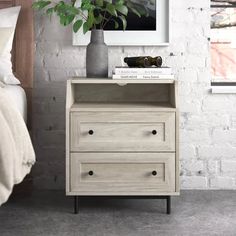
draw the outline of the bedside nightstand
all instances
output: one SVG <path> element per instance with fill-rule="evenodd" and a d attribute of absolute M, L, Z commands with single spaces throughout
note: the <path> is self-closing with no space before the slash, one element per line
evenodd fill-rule
<path fill-rule="evenodd" d="M 178 117 L 177 82 L 173 80 L 124 80 L 75 78 L 67 81 L 66 122 L 66 195 L 75 197 L 75 213 L 78 213 L 78 197 L 86 197 L 90 196 L 97 197 L 101 196 L 151 198 L 167 198 L 167 213 L 170 213 L 170 196 L 179 194 L 179 153 L 178 132 L 179 128 Z"/>

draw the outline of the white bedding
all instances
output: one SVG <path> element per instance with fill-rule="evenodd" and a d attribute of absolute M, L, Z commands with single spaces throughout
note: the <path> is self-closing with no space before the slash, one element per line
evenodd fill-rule
<path fill-rule="evenodd" d="M 25 92 L 23 88 L 17 85 L 5 85 L 3 89 L 5 91 L 6 91 L 9 96 L 10 97 L 11 97 L 17 109 L 23 117 L 25 122 L 27 121 L 27 103 L 26 96 Z"/>
<path fill-rule="evenodd" d="M 30 171 L 32 166 L 35 162 L 35 155 L 31 140 L 25 123 L 22 116 L 19 111 L 16 107 L 16 103 L 9 94 L 9 89 L 5 89 L 3 84 L 0 83 L 0 206 L 8 199 L 13 189 L 14 185 L 20 183 L 24 178 Z M 17 88 L 16 90 L 21 91 Z"/>

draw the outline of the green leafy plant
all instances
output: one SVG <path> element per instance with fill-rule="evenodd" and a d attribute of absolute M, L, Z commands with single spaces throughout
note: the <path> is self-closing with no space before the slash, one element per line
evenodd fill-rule
<path fill-rule="evenodd" d="M 37 10 L 43 10 L 48 15 L 56 14 L 59 18 L 62 25 L 65 26 L 73 24 L 73 31 L 76 33 L 82 26 L 84 34 L 91 29 L 104 29 L 108 22 L 113 22 L 114 28 L 117 29 L 121 23 L 124 31 L 127 26 L 127 16 L 129 12 L 134 13 L 137 17 L 148 16 L 148 10 L 146 7 L 131 0 L 81 0 L 79 5 L 76 4 L 76 0 L 64 1 L 37 0 L 37 1 L 33 3 L 33 8 Z"/>

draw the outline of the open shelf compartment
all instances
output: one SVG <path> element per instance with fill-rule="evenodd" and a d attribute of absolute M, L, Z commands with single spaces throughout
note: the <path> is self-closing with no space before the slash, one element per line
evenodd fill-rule
<path fill-rule="evenodd" d="M 176 101 L 177 88 L 175 80 L 129 80 L 95 79 L 73 79 L 68 81 L 69 84 L 67 93 L 71 94 L 71 98 L 67 103 L 67 108 L 71 111 L 94 111 L 98 110 L 111 111 L 122 111 L 120 110 L 129 111 L 141 111 L 139 110 L 148 111 L 175 111 L 177 107 L 177 99 Z"/>

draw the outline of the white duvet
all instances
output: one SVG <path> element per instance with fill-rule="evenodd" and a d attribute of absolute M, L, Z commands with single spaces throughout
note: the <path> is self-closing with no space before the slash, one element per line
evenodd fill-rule
<path fill-rule="evenodd" d="M 22 116 L 14 105 L 14 103 L 9 95 L 5 92 L 0 83 L 0 206 L 7 201 L 13 189 L 13 185 L 20 183 L 24 178 L 30 171 L 32 166 L 35 162 L 35 155 L 34 151 L 29 134 Z"/>

